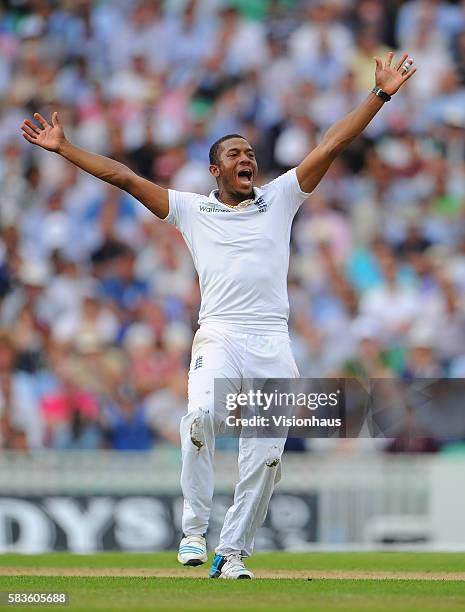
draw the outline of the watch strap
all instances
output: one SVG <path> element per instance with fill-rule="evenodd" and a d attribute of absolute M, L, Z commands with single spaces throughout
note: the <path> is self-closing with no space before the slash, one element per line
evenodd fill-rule
<path fill-rule="evenodd" d="M 385 102 L 387 102 L 391 100 L 391 96 L 379 87 L 376 86 L 370 91 L 380 98 Z"/>

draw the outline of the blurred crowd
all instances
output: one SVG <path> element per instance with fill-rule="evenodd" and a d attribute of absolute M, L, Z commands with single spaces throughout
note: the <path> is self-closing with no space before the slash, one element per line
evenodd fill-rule
<path fill-rule="evenodd" d="M 174 228 L 154 218 L 133 198 L 81 172 L 57 156 L 36 148 L 21 139 L 19 125 L 36 110 L 47 116 L 58 110 L 68 138 L 78 145 L 119 160 L 150 179 L 174 189 L 206 193 L 215 187 L 207 169 L 210 143 L 226 133 L 241 132 L 255 147 L 260 167 L 259 185 L 298 164 L 330 125 L 360 102 L 374 85 L 374 56 L 384 56 L 389 48 L 413 55 L 419 72 L 377 116 L 361 138 L 336 161 L 321 185 L 301 208 L 294 223 L 289 283 L 291 339 L 301 374 L 314 377 L 357 376 L 372 378 L 465 377 L 465 2 L 354 0 L 101 0 L 6 0 L 0 8 L 0 448 L 22 449 L 49 448 L 147 450 L 163 440 L 178 444 L 178 423 L 186 408 L 186 380 L 200 299 L 195 270 L 181 237 Z M 465 426 L 456 436 L 465 439 Z"/>

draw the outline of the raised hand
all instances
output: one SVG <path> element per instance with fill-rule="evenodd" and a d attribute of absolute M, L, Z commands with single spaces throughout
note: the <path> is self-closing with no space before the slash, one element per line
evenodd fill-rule
<path fill-rule="evenodd" d="M 384 65 L 379 57 L 375 57 L 376 67 L 375 77 L 376 81 L 376 86 L 379 87 L 389 95 L 395 94 L 402 85 L 416 72 L 416 68 L 411 68 L 413 61 L 405 52 L 393 68 L 391 66 L 394 56 L 394 52 L 388 52 L 386 61 Z M 409 68 L 406 67 L 408 64 Z"/>
<path fill-rule="evenodd" d="M 52 125 L 51 126 L 41 114 L 35 112 L 34 117 L 40 125 L 40 127 L 26 118 L 21 126 L 23 137 L 29 142 L 50 151 L 59 152 L 61 146 L 66 141 L 63 129 L 59 121 L 57 112 L 54 112 L 51 117 Z"/>

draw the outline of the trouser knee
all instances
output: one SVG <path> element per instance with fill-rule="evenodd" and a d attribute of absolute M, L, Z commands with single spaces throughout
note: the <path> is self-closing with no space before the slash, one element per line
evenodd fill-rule
<path fill-rule="evenodd" d="M 209 446 L 214 438 L 214 421 L 212 413 L 207 409 L 199 408 L 188 413 L 181 421 L 181 439 L 184 448 L 196 448 L 199 452 L 203 448 Z"/>
<path fill-rule="evenodd" d="M 265 462 L 266 467 L 271 468 L 276 467 L 280 465 L 283 451 L 283 444 L 272 444 L 268 446 L 266 451 Z"/>

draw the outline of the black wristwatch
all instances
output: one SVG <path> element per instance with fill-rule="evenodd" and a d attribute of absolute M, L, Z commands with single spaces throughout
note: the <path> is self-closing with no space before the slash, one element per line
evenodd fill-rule
<path fill-rule="evenodd" d="M 388 102 L 391 100 L 391 96 L 385 92 L 385 91 L 380 88 L 375 86 L 371 91 L 371 93 L 373 93 L 377 96 L 381 98 L 384 102 Z"/>

